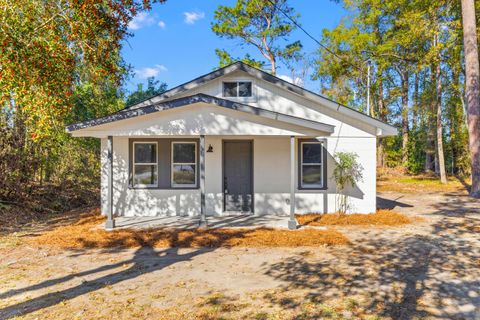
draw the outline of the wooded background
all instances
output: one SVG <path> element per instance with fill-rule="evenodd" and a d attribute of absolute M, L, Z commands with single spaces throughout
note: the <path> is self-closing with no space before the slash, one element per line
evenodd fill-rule
<path fill-rule="evenodd" d="M 470 69 L 465 67 L 461 2 L 452 0 L 339 0 L 349 13 L 336 28 L 323 31 L 318 43 L 318 51 L 305 53 L 301 42 L 292 37 L 292 31 L 301 27 L 301 18 L 287 0 L 239 0 L 233 7 L 219 5 L 212 23 L 212 32 L 250 48 L 252 52 L 244 57 L 234 57 L 221 47 L 216 49 L 220 67 L 239 59 L 275 74 L 280 63 L 289 71 L 291 77 L 299 86 L 308 78 L 319 83 L 320 93 L 349 106 L 397 126 L 400 134 L 395 137 L 380 139 L 378 145 L 378 166 L 399 167 L 409 174 L 432 173 L 445 183 L 448 176 L 470 177 L 472 170 L 467 111 L 466 88 L 466 74 Z M 78 193 L 83 189 L 96 191 L 99 185 L 99 140 L 86 138 L 71 138 L 64 130 L 65 125 L 101 116 L 119 110 L 132 103 L 166 90 L 168 85 L 151 78 L 145 90 L 140 83 L 136 91 L 128 94 L 121 88 L 131 74 L 130 67 L 124 63 L 120 54 L 123 41 L 130 36 L 127 27 L 132 18 L 143 10 L 150 10 L 153 3 L 147 0 L 140 2 L 129 0 L 70 0 L 50 1 L 28 0 L 0 0 L 0 201 L 5 204 L 22 202 L 38 195 L 38 190 L 50 186 Z M 368 63 L 370 66 L 370 110 L 367 110 Z M 471 127 L 479 131 L 479 109 L 477 115 Z M 480 1 L 475 1 L 476 8 L 480 8 Z"/>

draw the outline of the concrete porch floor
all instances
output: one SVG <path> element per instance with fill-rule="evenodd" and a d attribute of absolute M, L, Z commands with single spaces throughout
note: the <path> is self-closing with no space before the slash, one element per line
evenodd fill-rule
<path fill-rule="evenodd" d="M 229 215 L 227 216 L 218 217 L 212 216 L 207 216 L 207 222 L 208 228 L 257 228 L 261 227 L 279 229 L 288 229 L 288 224 L 289 216 L 265 215 L 258 216 L 254 215 Z M 115 220 L 116 229 L 123 228 L 139 228 L 162 227 L 185 229 L 193 229 L 199 227 L 199 216 L 190 217 L 186 216 L 160 216 L 158 217 L 116 217 Z"/>

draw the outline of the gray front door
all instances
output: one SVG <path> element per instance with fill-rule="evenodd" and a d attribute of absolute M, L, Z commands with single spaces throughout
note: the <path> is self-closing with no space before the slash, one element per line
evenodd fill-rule
<path fill-rule="evenodd" d="M 253 172 L 252 141 L 237 140 L 239 141 L 224 141 L 223 148 L 223 182 L 224 204 L 224 211 L 243 212 L 253 212 Z"/>

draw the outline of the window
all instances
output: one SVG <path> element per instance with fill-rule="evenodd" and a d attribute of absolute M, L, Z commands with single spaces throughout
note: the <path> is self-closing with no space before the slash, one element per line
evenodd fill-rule
<path fill-rule="evenodd" d="M 133 187 L 153 187 L 157 186 L 158 182 L 158 169 L 157 146 L 156 142 L 147 143 L 141 142 L 133 142 Z"/>
<path fill-rule="evenodd" d="M 196 142 L 172 142 L 172 187 L 196 187 L 197 182 L 196 165 Z"/>
<path fill-rule="evenodd" d="M 301 187 L 304 188 L 324 188 L 323 177 L 323 144 L 320 142 L 301 142 L 301 146 L 300 155 L 301 160 L 300 165 L 301 165 L 300 169 Z"/>
<path fill-rule="evenodd" d="M 226 97 L 252 97 L 252 82 L 246 81 L 235 81 L 233 82 L 223 82 L 223 96 Z"/>

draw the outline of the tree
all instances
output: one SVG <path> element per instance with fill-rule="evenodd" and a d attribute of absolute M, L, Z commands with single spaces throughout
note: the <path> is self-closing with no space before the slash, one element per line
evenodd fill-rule
<path fill-rule="evenodd" d="M 135 15 L 142 10 L 149 9 L 153 1 L 111 0 L 89 1 L 63 0 L 53 2 L 37 0 L 0 0 L 0 149 L 0 200 L 11 197 L 16 201 L 23 196 L 28 196 L 37 183 L 49 182 L 62 183 L 72 181 L 81 187 L 85 181 L 98 182 L 98 158 L 99 142 L 89 138 L 74 139 L 65 133 L 65 125 L 90 118 L 98 117 L 125 107 L 120 89 L 128 69 L 120 55 L 123 40 L 128 36 L 128 24 Z"/>
<path fill-rule="evenodd" d="M 79 1 L 71 0 L 62 0 L 54 3 L 37 0 L 1 0 L 0 21 L 0 104 L 12 109 L 27 122 L 27 133 L 36 140 L 46 137 L 62 123 L 62 119 L 71 109 L 73 105 L 72 97 L 76 86 L 82 82 L 100 83 L 108 80 L 116 84 L 120 83 L 125 72 L 125 67 L 120 57 L 121 41 L 128 36 L 127 27 L 129 22 L 137 12 L 150 6 L 150 1 L 138 2 L 127 0 Z"/>
<path fill-rule="evenodd" d="M 462 120 L 462 101 L 459 97 L 463 89 L 462 66 L 459 62 L 461 31 L 459 4 L 446 0 L 355 0 L 340 1 L 349 13 L 335 28 L 323 31 L 322 43 L 326 48 L 319 48 L 314 76 L 321 81 L 321 91 L 334 99 L 360 111 L 365 111 L 366 101 L 366 59 L 371 60 L 371 98 L 374 116 L 397 125 L 401 130 L 399 136 L 379 139 L 378 164 L 390 166 L 401 166 L 410 172 L 432 171 L 436 173 L 442 182 L 446 182 L 447 167 L 457 174 L 470 171 L 464 164 L 466 128 Z"/>
<path fill-rule="evenodd" d="M 469 144 L 470 148 L 472 184 L 470 194 L 476 197 L 480 197 L 480 75 L 476 24 L 474 0 L 461 0 L 462 9 L 463 29 L 464 52 L 465 58 L 466 90 L 466 98 L 468 118 Z"/>
<path fill-rule="evenodd" d="M 240 45 L 246 44 L 257 48 L 261 55 L 269 62 L 271 73 L 276 75 L 277 64 L 279 57 L 287 51 L 292 49 L 282 40 L 289 36 L 295 27 L 283 14 L 282 11 L 295 19 L 299 16 L 294 14 L 294 10 L 287 5 L 287 0 L 238 0 L 233 7 L 220 5 L 215 12 L 214 18 L 215 20 L 212 24 L 212 31 L 222 38 L 241 40 Z M 221 53 L 220 59 L 225 51 L 217 51 Z"/>
<path fill-rule="evenodd" d="M 137 90 L 129 94 L 126 100 L 126 105 L 127 107 L 148 99 L 164 92 L 167 90 L 167 85 L 165 82 L 161 82 L 153 77 L 149 77 L 147 80 L 147 89 L 143 91 L 143 84 L 141 83 L 137 84 Z"/>
<path fill-rule="evenodd" d="M 247 53 L 244 57 L 245 58 L 235 58 L 230 55 L 227 51 L 219 49 L 216 49 L 215 52 L 217 56 L 219 59 L 219 67 L 224 67 L 229 65 L 235 62 L 236 61 L 241 61 L 246 64 L 247 64 L 256 68 L 263 68 L 265 63 L 263 61 L 259 61 L 254 59 Z"/>

